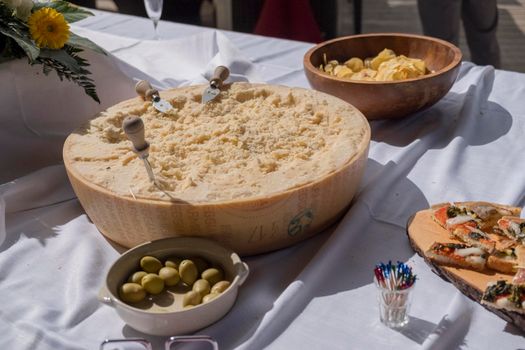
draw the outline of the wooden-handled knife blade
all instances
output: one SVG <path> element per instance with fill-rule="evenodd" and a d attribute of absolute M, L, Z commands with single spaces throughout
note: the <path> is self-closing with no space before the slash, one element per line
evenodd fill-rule
<path fill-rule="evenodd" d="M 142 97 L 145 100 L 151 100 L 152 104 L 158 111 L 162 113 L 166 113 L 173 108 L 171 104 L 168 101 L 161 99 L 158 90 L 154 89 L 149 82 L 145 80 L 141 80 L 136 84 L 135 89 L 138 95 Z"/>
<path fill-rule="evenodd" d="M 218 66 L 215 70 L 210 82 L 209 86 L 204 90 L 202 97 L 202 103 L 206 104 L 214 99 L 218 96 L 220 92 L 220 88 L 221 88 L 224 82 L 229 76 L 230 73 L 228 68 L 224 66 Z"/>

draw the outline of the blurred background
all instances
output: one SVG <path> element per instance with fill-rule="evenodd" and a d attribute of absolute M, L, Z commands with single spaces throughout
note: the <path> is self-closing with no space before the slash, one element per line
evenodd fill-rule
<path fill-rule="evenodd" d="M 213 27 L 229 30 L 315 42 L 346 35 L 357 33 L 387 32 L 422 33 L 416 0 L 308 0 L 310 9 L 299 5 L 305 1 L 295 0 L 164 0 L 163 20 Z M 497 34 L 501 52 L 502 69 L 521 72 L 525 72 L 525 0 L 498 0 L 499 18 Z M 73 0 L 72 2 L 88 7 L 142 16 L 146 17 L 143 0 Z M 469 53 L 464 34 L 462 29 L 460 36 L 460 47 L 463 52 L 465 60 L 469 60 Z M 279 28 L 280 22 L 289 29 L 287 33 Z"/>

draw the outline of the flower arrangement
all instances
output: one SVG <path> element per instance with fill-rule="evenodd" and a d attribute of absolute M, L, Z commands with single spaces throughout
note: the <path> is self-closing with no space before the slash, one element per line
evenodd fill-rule
<path fill-rule="evenodd" d="M 30 65 L 42 65 L 43 73 L 47 75 L 52 71 L 56 72 L 60 80 L 66 79 L 74 82 L 84 89 L 85 93 L 96 101 L 100 103 L 93 80 L 87 76 L 92 73 L 86 69 L 90 64 L 78 54 L 86 49 L 90 49 L 105 54 L 103 50 L 88 39 L 76 35 L 70 31 L 69 24 L 83 19 L 94 14 L 66 1 L 54 0 L 45 1 L 33 0 L 0 0 L 0 63 L 8 60 L 27 57 Z"/>

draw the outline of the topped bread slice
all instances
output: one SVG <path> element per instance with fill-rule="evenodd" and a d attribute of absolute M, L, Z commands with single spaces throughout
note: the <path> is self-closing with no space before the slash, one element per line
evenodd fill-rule
<path fill-rule="evenodd" d="M 469 226 L 475 227 L 485 232 L 492 232 L 493 227 L 497 224 L 498 220 L 505 216 L 519 216 L 521 212 L 521 208 L 511 206 L 480 201 L 463 202 L 443 203 L 432 206 L 433 212 L 432 218 L 439 224 L 446 229 L 454 228 L 457 225 L 468 223 Z"/>

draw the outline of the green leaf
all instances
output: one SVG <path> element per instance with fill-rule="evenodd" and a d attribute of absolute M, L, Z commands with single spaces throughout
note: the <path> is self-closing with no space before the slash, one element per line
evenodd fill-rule
<path fill-rule="evenodd" d="M 51 71 L 55 71 L 58 77 L 61 81 L 66 80 L 72 81 L 84 89 L 85 93 L 98 103 L 101 103 L 96 92 L 96 87 L 93 80 L 87 76 L 91 74 L 88 70 L 81 68 L 80 73 L 76 73 L 70 70 L 68 66 L 65 65 L 61 62 L 54 58 L 43 57 L 41 56 L 36 60 L 34 64 L 42 64 L 44 74 L 48 75 Z M 66 55 L 70 55 L 71 58 L 77 61 L 77 65 L 81 67 L 87 66 L 87 61 L 76 54 L 83 50 L 69 46 L 65 46 Z M 56 57 L 55 53 L 51 53 L 51 56 Z M 49 52 L 45 52 L 44 55 L 50 54 Z"/>
<path fill-rule="evenodd" d="M 94 14 L 84 9 L 77 6 L 73 5 L 66 1 L 54 1 L 50 2 L 35 3 L 34 9 L 33 11 L 43 8 L 52 8 L 59 12 L 63 14 L 65 19 L 69 23 L 73 23 L 81 20 L 93 15 Z"/>
<path fill-rule="evenodd" d="M 0 27 L 0 33 L 4 35 L 13 39 L 25 52 L 30 60 L 33 61 L 39 56 L 40 50 L 34 43 L 33 41 L 26 37 L 9 27 Z"/>
<path fill-rule="evenodd" d="M 52 59 L 57 61 L 66 67 L 70 71 L 78 74 L 82 74 L 83 70 L 78 64 L 76 60 L 63 50 L 42 49 L 40 52 L 40 57 Z"/>
<path fill-rule="evenodd" d="M 70 31 L 70 36 L 68 41 L 67 44 L 71 46 L 78 47 L 85 49 L 93 50 L 93 51 L 106 55 L 106 51 L 90 40 L 86 38 L 82 37 L 79 36 L 71 32 Z"/>

